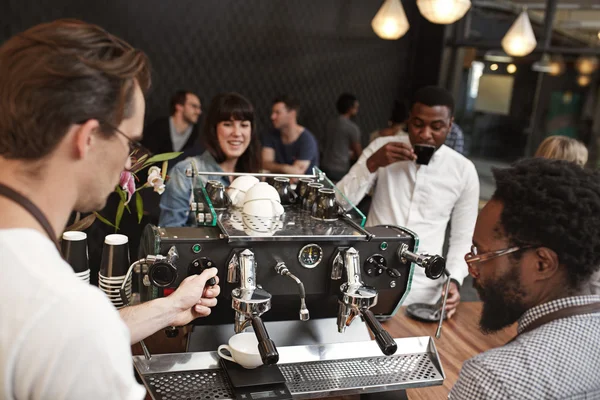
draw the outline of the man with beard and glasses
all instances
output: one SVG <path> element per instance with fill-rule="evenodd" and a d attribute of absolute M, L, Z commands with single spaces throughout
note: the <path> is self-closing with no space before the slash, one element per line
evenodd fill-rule
<path fill-rule="evenodd" d="M 504 346 L 487 351 L 464 363 L 458 380 L 450 394 L 449 399 L 600 399 L 600 295 L 585 295 L 590 278 L 600 265 L 600 175 L 594 171 L 586 170 L 571 162 L 536 158 L 518 162 L 509 168 L 494 171 L 497 188 L 492 198 L 479 214 L 474 232 L 472 249 L 465 258 L 483 304 L 480 326 L 483 332 L 492 333 L 517 322 L 517 336 Z"/>

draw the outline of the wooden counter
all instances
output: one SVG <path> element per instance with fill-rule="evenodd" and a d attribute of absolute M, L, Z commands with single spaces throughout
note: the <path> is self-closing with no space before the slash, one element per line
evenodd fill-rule
<path fill-rule="evenodd" d="M 444 322 L 441 339 L 434 339 L 446 377 L 443 386 L 438 386 L 406 390 L 409 400 L 435 400 L 446 399 L 451 388 L 457 380 L 463 362 L 472 357 L 486 350 L 503 345 L 516 335 L 516 325 L 492 335 L 484 335 L 479 330 L 478 323 L 482 305 L 481 302 L 465 302 L 460 304 L 457 311 L 452 319 Z M 398 313 L 390 320 L 383 324 L 385 328 L 395 338 L 422 336 L 430 336 L 434 337 L 437 324 L 416 321 L 405 315 L 405 307 L 402 307 Z M 181 352 L 184 348 L 184 335 L 180 334 L 178 338 L 166 340 L 164 332 L 160 331 L 146 340 L 147 345 L 152 353 L 160 353 Z M 360 396 L 346 396 L 342 397 L 328 398 L 332 400 L 357 400 Z M 134 354 L 142 355 L 141 348 L 138 343 L 132 347 Z"/>

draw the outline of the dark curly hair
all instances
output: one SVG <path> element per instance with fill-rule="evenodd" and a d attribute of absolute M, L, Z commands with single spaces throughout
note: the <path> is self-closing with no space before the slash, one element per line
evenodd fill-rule
<path fill-rule="evenodd" d="M 556 252 L 560 263 L 566 266 L 570 287 L 577 290 L 600 266 L 600 175 L 593 171 L 584 169 L 574 163 L 564 161 L 535 158 L 518 161 L 507 169 L 493 169 L 497 187 L 492 199 L 502 202 L 504 207 L 500 219 L 500 224 L 511 245 L 546 247 Z"/>

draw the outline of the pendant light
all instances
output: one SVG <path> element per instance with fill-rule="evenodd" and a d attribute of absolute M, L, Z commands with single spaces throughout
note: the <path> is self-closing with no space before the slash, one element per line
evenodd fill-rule
<path fill-rule="evenodd" d="M 398 39 L 404 35 L 408 30 L 410 26 L 400 0 L 386 0 L 373 19 L 371 24 L 374 31 L 381 39 L 392 40 Z"/>
<path fill-rule="evenodd" d="M 417 5 L 421 14 L 429 21 L 436 24 L 451 24 L 462 18 L 471 6 L 471 0 L 417 0 Z"/>
<path fill-rule="evenodd" d="M 527 11 L 523 11 L 516 20 L 503 38 L 501 43 L 504 50 L 509 55 L 517 57 L 522 57 L 528 55 L 535 49 L 537 42 L 528 16 Z"/>
<path fill-rule="evenodd" d="M 587 75 L 581 75 L 577 77 L 577 82 L 579 86 L 584 87 L 588 86 L 590 84 L 591 80 L 589 76 Z"/>
<path fill-rule="evenodd" d="M 597 58 L 592 56 L 587 57 L 585 56 L 580 56 L 576 61 L 575 66 L 578 72 L 582 75 L 591 75 L 598 67 L 598 63 L 599 63 Z"/>

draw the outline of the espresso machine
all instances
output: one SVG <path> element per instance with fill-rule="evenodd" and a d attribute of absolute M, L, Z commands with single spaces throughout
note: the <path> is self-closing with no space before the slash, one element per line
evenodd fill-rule
<path fill-rule="evenodd" d="M 439 255 L 417 255 L 418 236 L 404 227 L 385 225 L 365 228 L 366 217 L 316 168 L 313 175 L 286 175 L 282 177 L 309 179 L 336 193 L 337 210 L 334 218 L 324 218 L 316 211 L 317 201 L 307 205 L 308 193 L 296 195 L 280 216 L 267 218 L 248 215 L 215 197 L 199 184 L 194 185 L 189 218 L 195 222 L 193 227 L 166 228 L 149 225 L 145 228 L 138 261 L 132 265 L 142 302 L 169 295 L 186 277 L 212 267 L 217 267 L 222 292 L 209 317 L 196 319 L 188 337 L 186 353 L 176 354 L 135 356 L 134 366 L 154 399 L 218 398 L 261 399 L 312 398 L 359 393 L 363 394 L 442 384 L 444 375 L 432 337 L 394 339 L 381 324 L 397 312 L 409 290 L 414 268 L 424 268 L 428 278 L 439 279 L 445 272 L 445 260 Z M 256 385 L 241 387 L 234 385 L 236 376 L 225 370 L 214 350 L 233 335 L 248 330 L 254 331 L 264 366 L 245 372 Z M 260 382 L 265 372 L 275 370 L 279 380 Z M 194 181 L 199 176 L 217 174 L 199 172 L 190 168 L 187 175 Z M 268 179 L 276 175 L 261 174 Z"/>

